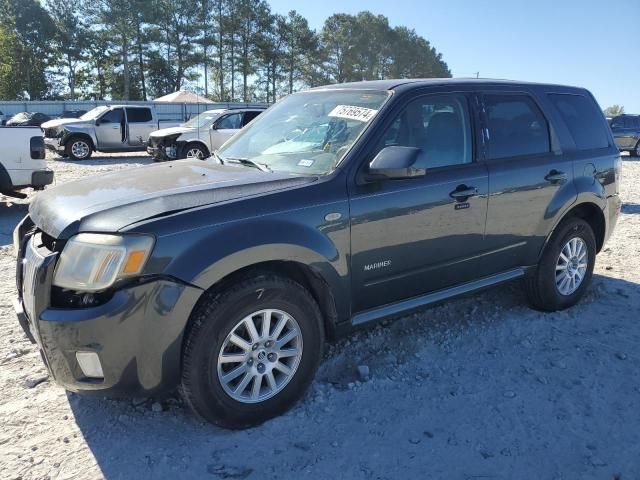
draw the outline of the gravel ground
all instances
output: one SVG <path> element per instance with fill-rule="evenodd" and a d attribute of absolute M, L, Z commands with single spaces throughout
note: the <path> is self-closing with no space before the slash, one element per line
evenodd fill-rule
<path fill-rule="evenodd" d="M 622 188 L 624 209 L 614 237 L 599 256 L 592 286 L 580 305 L 561 313 L 543 314 L 527 308 L 518 284 L 501 286 L 353 335 L 330 346 L 319 374 L 306 398 L 288 414 L 247 431 L 232 432 L 199 423 L 176 399 L 123 401 L 90 399 L 66 392 L 50 382 L 35 347 L 24 338 L 12 311 L 15 266 L 10 244 L 12 227 L 26 211 L 28 200 L 0 205 L 0 354 L 0 477 L 20 479 L 135 478 L 289 479 L 309 478 L 586 479 L 639 479 L 640 471 L 640 225 L 640 159 L 625 157 Z M 79 164 L 59 160 L 50 162 L 59 182 L 150 162 L 148 157 L 123 156 L 98 158 Z"/>

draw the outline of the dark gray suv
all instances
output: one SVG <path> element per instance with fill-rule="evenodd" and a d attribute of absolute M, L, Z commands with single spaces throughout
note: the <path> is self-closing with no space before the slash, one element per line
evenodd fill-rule
<path fill-rule="evenodd" d="M 632 115 L 624 114 L 615 117 L 610 120 L 610 125 L 614 138 L 616 144 L 621 151 L 627 151 L 631 154 L 640 157 L 640 115 Z"/>
<path fill-rule="evenodd" d="M 549 312 L 575 305 L 588 287 L 597 255 L 614 229 L 621 207 L 618 191 L 621 160 L 605 118 L 591 94 L 582 88 L 501 81 L 436 79 L 432 80 L 389 80 L 328 86 L 290 95 L 263 113 L 206 160 L 186 160 L 121 171 L 58 186 L 36 196 L 14 236 L 17 257 L 18 318 L 26 334 L 38 344 L 55 382 L 70 390 L 108 395 L 157 395 L 179 387 L 188 405 L 202 418 L 233 429 L 255 425 L 287 410 L 310 386 L 327 338 L 504 281 L 522 280 L 532 306 Z"/>

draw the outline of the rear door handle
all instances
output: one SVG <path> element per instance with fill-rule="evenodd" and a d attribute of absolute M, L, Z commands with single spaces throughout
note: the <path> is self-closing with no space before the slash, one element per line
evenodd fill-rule
<path fill-rule="evenodd" d="M 477 188 L 464 185 L 459 185 L 456 189 L 450 193 L 450 196 L 456 200 L 456 201 L 463 202 L 471 197 L 476 196 L 478 192 Z"/>
<path fill-rule="evenodd" d="M 553 184 L 558 183 L 560 183 L 566 181 L 568 177 L 566 173 L 553 169 L 544 177 L 546 181 L 547 181 Z"/>

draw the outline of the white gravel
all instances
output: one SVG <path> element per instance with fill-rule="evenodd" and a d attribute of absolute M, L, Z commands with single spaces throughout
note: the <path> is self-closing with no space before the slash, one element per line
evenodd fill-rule
<path fill-rule="evenodd" d="M 49 380 L 36 348 L 24 338 L 12 310 L 15 265 L 10 244 L 12 227 L 26 211 L 26 200 L 0 206 L 0 329 L 0 477 L 20 479 L 136 478 L 291 479 L 375 478 L 520 479 L 640 479 L 640 159 L 625 157 L 622 188 L 624 209 L 614 237 L 599 256 L 592 286 L 581 304 L 563 313 L 545 314 L 528 309 L 517 283 L 456 300 L 387 325 L 352 335 L 331 346 L 310 393 L 293 411 L 260 427 L 238 433 L 200 424 L 177 400 L 134 399 L 123 401 L 89 399 L 67 393 Z M 62 161 L 50 161 L 59 183 L 105 171 L 148 163 L 149 157 L 120 156 L 99 158 L 80 164 Z"/>

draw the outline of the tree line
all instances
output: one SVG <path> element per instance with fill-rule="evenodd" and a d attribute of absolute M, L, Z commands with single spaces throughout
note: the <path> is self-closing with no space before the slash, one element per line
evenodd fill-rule
<path fill-rule="evenodd" d="M 188 87 L 216 101 L 272 101 L 295 90 L 329 83 L 392 78 L 451 77 L 450 72 L 440 53 L 412 29 L 403 26 L 391 27 L 386 17 L 366 11 L 353 15 L 338 13 L 327 18 L 319 32 L 311 29 L 308 20 L 295 11 L 282 15 L 272 12 L 268 3 L 260 0 L 0 0 L 0 99 L 98 99 L 147 100 Z"/>

